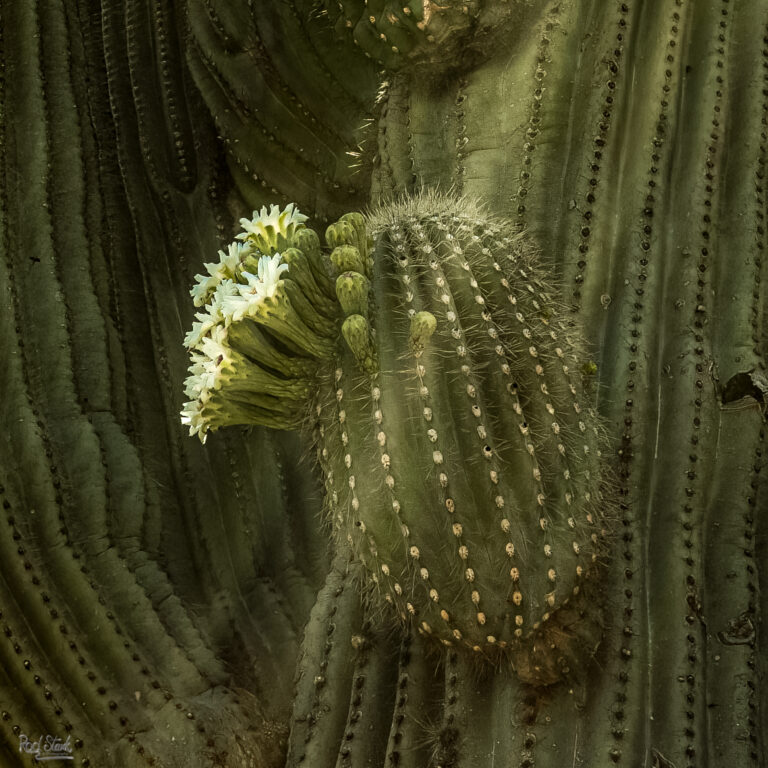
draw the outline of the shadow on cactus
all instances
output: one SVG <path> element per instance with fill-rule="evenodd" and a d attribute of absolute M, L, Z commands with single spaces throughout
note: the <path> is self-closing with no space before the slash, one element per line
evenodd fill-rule
<path fill-rule="evenodd" d="M 347 214 L 326 230 L 327 249 L 292 206 L 240 220 L 246 230 L 191 291 L 196 303 L 206 306 L 186 340 L 192 359 L 182 420 L 204 441 L 209 432 L 230 424 L 256 424 L 285 429 L 310 428 L 325 477 L 327 511 L 338 545 L 351 547 L 388 610 L 429 638 L 496 663 L 509 660 L 523 682 L 545 686 L 571 676 L 596 649 L 603 628 L 596 593 L 604 558 L 607 520 L 600 425 L 580 381 L 587 360 L 578 330 L 568 321 L 527 237 L 463 198 L 431 194 L 380 207 L 369 215 Z"/>
<path fill-rule="evenodd" d="M 388 66 L 395 68 L 411 60 L 424 61 L 443 58 L 457 53 L 474 23 L 478 10 L 478 2 L 452 2 L 436 4 L 427 0 L 416 0 L 379 3 L 377 8 L 370 7 L 367 2 L 327 3 L 327 12 L 334 23 L 338 34 L 350 33 L 354 41 L 367 55 Z"/>
<path fill-rule="evenodd" d="M 394 71 L 414 66 L 437 66 L 440 70 L 467 69 L 486 59 L 499 45 L 503 45 L 504 36 L 525 17 L 530 3 L 489 2 L 485 0 L 442 0 L 438 3 L 427 0 L 385 0 L 374 4 L 364 0 L 325 0 L 322 12 L 328 16 L 341 40 L 349 40 L 369 57 L 387 69 Z"/>

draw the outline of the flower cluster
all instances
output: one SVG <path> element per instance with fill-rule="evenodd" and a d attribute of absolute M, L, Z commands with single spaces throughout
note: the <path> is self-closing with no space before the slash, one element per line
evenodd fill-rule
<path fill-rule="evenodd" d="M 205 443 L 208 431 L 218 426 L 216 415 L 222 411 L 222 403 L 217 401 L 217 394 L 223 386 L 234 379 L 249 377 L 253 381 L 259 381 L 260 368 L 255 370 L 247 355 L 233 349 L 230 336 L 231 326 L 251 320 L 259 321 L 260 311 L 265 302 L 279 302 L 278 289 L 289 267 L 277 249 L 290 247 L 294 235 L 303 228 L 306 218 L 292 204 L 282 211 L 273 205 L 268 213 L 265 206 L 260 212 L 254 211 L 252 219 L 240 219 L 244 230 L 225 252 L 219 251 L 220 262 L 204 264 L 208 275 L 196 274 L 196 283 L 190 292 L 196 306 L 204 308 L 195 314 L 196 320 L 183 342 L 190 351 L 191 364 L 185 384 L 185 394 L 189 399 L 181 410 L 181 422 L 190 427 L 190 435 L 197 435 Z M 240 404 L 243 409 L 259 408 L 252 397 Z"/>
<path fill-rule="evenodd" d="M 240 219 L 243 230 L 216 263 L 205 264 L 207 274 L 197 275 L 191 294 L 199 311 L 184 342 L 190 353 L 191 363 L 185 385 L 186 401 L 181 412 L 182 423 L 204 443 L 209 432 L 223 426 L 250 424 L 279 429 L 298 429 L 308 421 L 321 367 L 335 359 L 341 338 L 345 339 L 361 365 L 370 374 L 377 369 L 367 320 L 372 241 L 367 236 L 364 218 L 360 213 L 347 213 L 325 231 L 330 255 L 323 254 L 318 234 L 304 225 L 306 218 L 292 204 L 281 210 L 276 206 L 253 213 L 252 219 Z"/>

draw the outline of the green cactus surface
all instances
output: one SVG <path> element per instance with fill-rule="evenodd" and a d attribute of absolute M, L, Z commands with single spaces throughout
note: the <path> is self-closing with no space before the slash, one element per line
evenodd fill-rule
<path fill-rule="evenodd" d="M 359 209 L 366 199 L 348 169 L 346 151 L 355 151 L 351 125 L 322 117 L 329 103 L 358 124 L 361 98 L 338 83 L 332 38 L 322 21 L 306 21 L 310 9 L 242 24 L 242 10 L 222 4 L 67 3 L 4 3 L 0 9 L 0 85 L 2 397 L 0 455 L 0 765 L 26 768 L 34 757 L 19 750 L 22 736 L 68 738 L 76 766 L 261 766 L 278 764 L 285 751 L 295 663 L 303 628 L 330 562 L 326 541 L 316 522 L 322 496 L 304 449 L 287 432 L 233 431 L 204 448 L 188 438 L 178 418 L 188 357 L 181 343 L 196 318 L 189 291 L 195 276 L 233 236 L 235 220 L 251 211 L 232 190 L 229 166 L 239 170 L 237 136 L 211 118 L 205 105 L 223 92 L 192 80 L 200 71 L 200 52 L 231 51 L 234 59 L 261 61 L 247 81 L 256 92 L 275 94 L 271 109 L 288 125 L 300 126 L 311 103 L 322 138 L 308 129 L 280 137 L 287 157 L 306 157 L 313 211 Z M 258 58 L 256 40 L 285 35 L 285 24 L 293 24 L 293 43 L 327 65 L 325 98 L 276 76 L 293 77 L 295 57 L 282 49 L 268 60 Z M 247 176 L 259 206 L 277 181 L 264 185 Z M 365 65 L 354 69 L 360 83 L 376 83 Z M 249 147 L 270 147 L 270 138 L 259 132 Z M 300 153 L 297 144 L 314 135 L 312 152 Z M 205 28 L 210 37 L 198 44 L 191 35 Z M 227 28 L 243 36 L 227 39 Z"/>
<path fill-rule="evenodd" d="M 766 163 L 768 156 L 768 8 L 764 0 L 480 0 L 396 4 L 387 0 L 66 0 L 0 3 L 0 395 L 0 766 L 33 765 L 21 739 L 52 735 L 69 745 L 75 766 L 130 768 L 438 768 L 756 768 L 766 763 L 766 487 Z M 264 255 L 282 283 L 269 316 L 216 317 L 217 285 L 255 286 Z M 280 225 L 237 241 L 238 220 L 292 205 L 310 218 L 280 235 Z M 540 356 L 567 453 L 560 454 L 529 346 Z M 503 364 L 514 370 L 529 436 L 523 435 Z M 531 437 L 546 503 L 526 506 L 538 481 L 524 438 Z M 547 603 L 546 544 L 557 559 L 554 604 Z M 210 421 L 205 445 L 187 435 L 202 407 Z M 520 606 L 516 602 L 507 542 L 520 560 Z M 189 357 L 204 337 L 229 352 Z M 452 255 L 449 233 L 472 259 Z M 517 320 L 506 291 L 526 307 Z M 575 460 L 585 434 L 592 453 Z M 481 239 L 467 244 L 462 222 Z M 575 505 L 574 529 L 561 512 Z M 426 245 L 441 257 L 433 271 Z M 220 374 L 205 369 L 222 355 Z"/>
<path fill-rule="evenodd" d="M 370 307 L 352 306 L 355 334 L 345 333 L 346 346 L 320 386 L 318 452 L 326 476 L 327 504 L 340 546 L 349 543 L 383 597 L 418 632 L 493 659 L 527 644 L 547 648 L 549 661 L 524 664 L 528 681 L 554 682 L 557 666 L 568 667 L 568 653 L 555 638 L 561 607 L 566 615 L 601 547 L 608 502 L 601 494 L 601 439 L 596 418 L 582 390 L 579 370 L 584 353 L 578 332 L 565 322 L 555 293 L 542 274 L 530 242 L 508 224 L 491 220 L 466 200 L 431 195 L 376 209 L 368 221 L 375 239 Z M 593 626 L 574 642 L 588 646 Z"/>

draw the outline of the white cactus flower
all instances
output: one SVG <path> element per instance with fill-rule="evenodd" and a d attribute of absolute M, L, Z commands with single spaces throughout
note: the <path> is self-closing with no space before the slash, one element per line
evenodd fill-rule
<path fill-rule="evenodd" d="M 227 254 L 219 250 L 220 261 L 216 263 L 208 263 L 204 264 L 209 276 L 199 274 L 195 276 L 197 284 L 190 290 L 190 294 L 193 298 L 195 306 L 203 306 L 216 290 L 220 283 L 226 280 L 234 280 L 237 269 L 245 257 L 252 252 L 252 245 L 248 243 L 241 243 L 233 242 L 228 247 Z"/>
<path fill-rule="evenodd" d="M 217 321 L 209 312 L 195 314 L 197 321 L 193 323 L 192 330 L 185 335 L 184 344 L 188 349 L 196 348 L 204 336 L 213 328 Z"/>
<path fill-rule="evenodd" d="M 242 262 L 244 258 L 252 252 L 251 244 L 245 243 L 233 242 L 228 245 L 228 250 L 226 254 L 220 250 L 219 253 L 221 265 L 229 278 L 234 278 L 237 268 Z"/>
<path fill-rule="evenodd" d="M 223 325 L 219 324 L 212 328 L 210 334 L 201 340 L 201 351 L 193 351 L 191 355 L 192 364 L 188 369 L 191 375 L 185 380 L 185 393 L 191 400 L 185 403 L 181 413 L 182 424 L 190 426 L 190 436 L 198 435 L 201 442 L 205 442 L 209 426 L 203 414 L 203 408 L 210 398 L 212 392 L 222 386 L 222 374 L 225 367 L 231 363 L 230 349 L 227 343 L 227 330 Z"/>
<path fill-rule="evenodd" d="M 195 275 L 196 284 L 190 291 L 195 306 L 201 306 L 205 304 L 208 297 L 218 284 L 223 277 L 223 273 L 220 269 L 220 265 L 213 263 L 205 263 L 204 266 L 210 275 L 207 276 L 200 274 Z"/>
<path fill-rule="evenodd" d="M 202 363 L 207 371 L 215 371 L 219 369 L 222 363 L 230 358 L 230 350 L 226 340 L 227 338 L 227 331 L 224 326 L 218 325 L 213 329 L 211 334 L 203 339 L 201 345 L 203 353 L 213 364 L 213 367 L 207 362 Z"/>
<path fill-rule="evenodd" d="M 222 310 L 226 319 L 224 323 L 238 322 L 247 316 L 253 314 L 264 299 L 273 297 L 280 281 L 281 274 L 289 269 L 288 265 L 281 262 L 282 256 L 278 253 L 271 256 L 263 256 L 259 259 L 257 276 L 244 271 L 241 276 L 248 282 L 236 285 L 238 295 L 232 294 L 225 297 L 222 301 Z"/>
<path fill-rule="evenodd" d="M 181 423 L 190 428 L 189 435 L 193 436 L 197 434 L 202 444 L 206 443 L 208 426 L 206 423 L 201 411 L 202 405 L 199 401 L 196 400 L 184 403 L 181 413 Z"/>
<path fill-rule="evenodd" d="M 224 310 L 224 302 L 227 297 L 238 294 L 238 285 L 232 279 L 225 279 L 216 286 L 213 297 L 207 307 L 207 311 L 194 314 L 198 321 L 193 323 L 192 330 L 185 336 L 184 345 L 190 349 L 198 347 L 205 336 L 207 336 L 216 325 L 225 323 L 227 316 Z"/>
<path fill-rule="evenodd" d="M 280 246 L 279 239 L 281 237 L 288 241 L 297 230 L 303 227 L 308 217 L 298 211 L 292 202 L 282 212 L 277 205 L 271 205 L 269 213 L 264 205 L 259 212 L 253 210 L 252 219 L 241 218 L 240 223 L 244 231 L 237 235 L 237 239 L 252 243 L 261 251 L 265 253 L 276 250 Z"/>
<path fill-rule="evenodd" d="M 278 253 L 271 257 L 267 256 L 262 256 L 259 261 L 258 266 L 258 273 L 257 277 L 247 273 L 242 274 L 247 277 L 249 285 L 253 285 L 256 278 L 260 282 L 263 287 L 264 295 L 268 298 L 274 296 L 281 274 L 289 270 L 289 265 L 282 262 L 282 256 Z"/>
<path fill-rule="evenodd" d="M 206 355 L 197 353 L 193 353 L 191 356 L 193 363 L 188 369 L 190 374 L 185 381 L 185 393 L 187 397 L 199 399 L 204 401 L 207 400 L 209 390 L 215 388 L 216 380 L 217 367 L 214 362 Z"/>

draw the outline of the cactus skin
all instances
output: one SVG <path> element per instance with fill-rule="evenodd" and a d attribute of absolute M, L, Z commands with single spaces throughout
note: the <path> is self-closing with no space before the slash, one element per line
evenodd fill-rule
<path fill-rule="evenodd" d="M 602 549 L 608 500 L 601 495 L 601 439 L 596 416 L 582 390 L 578 372 L 585 358 L 578 331 L 565 323 L 555 292 L 544 277 L 530 242 L 507 223 L 491 220 L 465 199 L 428 195 L 372 211 L 369 222 L 375 242 L 369 316 L 353 315 L 369 343 L 364 353 L 350 342 L 320 385 L 320 458 L 326 474 L 327 502 L 340 548 L 349 543 L 379 591 L 405 623 L 413 623 L 418 632 L 493 660 L 507 655 L 528 683 L 551 684 L 577 665 L 578 648 L 590 655 L 599 640 L 599 608 L 586 605 L 573 610 L 586 615 L 580 628 L 563 629 L 560 610 L 572 620 L 571 604 Z M 529 650 L 537 645 L 548 649 L 533 662 Z M 367 358 L 374 349 L 375 365 Z"/>
<path fill-rule="evenodd" d="M 2 243 L 3 487 L 0 764 L 18 766 L 17 730 L 72 727 L 76 764 L 141 766 L 282 764 L 279 755 L 254 756 L 269 731 L 251 707 L 256 700 L 287 728 L 292 667 L 303 625 L 328 569 L 326 539 L 317 527 L 321 496 L 283 433 L 230 431 L 214 436 L 203 451 L 176 424 L 186 360 L 180 342 L 193 314 L 187 293 L 193 275 L 234 233 L 231 222 L 257 205 L 296 200 L 319 220 L 363 207 L 368 197 L 368 173 L 347 174 L 345 154 L 376 96 L 377 68 L 354 45 L 338 46 L 311 2 L 81 3 L 60 3 L 6 3 L 2 15 Z M 526 227 L 552 263 L 566 302 L 584 329 L 599 370 L 592 384 L 612 438 L 621 501 L 614 566 L 601 581 L 609 620 L 587 684 L 537 694 L 506 674 L 472 666 L 456 648 L 438 656 L 417 634 L 397 650 L 373 631 L 366 650 L 392 665 L 374 697 L 359 698 L 352 680 L 321 703 L 347 722 L 327 732 L 326 751 L 312 765 L 484 766 L 759 766 L 765 756 L 766 540 L 765 425 L 751 387 L 724 385 L 763 372 L 766 353 L 765 164 L 766 10 L 763 2 L 518 2 L 529 18 L 480 68 L 454 71 L 443 86 L 406 71 L 390 82 L 378 107 L 373 196 L 453 184 Z M 359 612 L 335 597 L 325 604 L 336 626 L 364 626 Z M 309 632 L 301 653 L 325 648 L 326 636 Z M 312 739 L 326 739 L 324 717 L 318 717 Z M 295 193 L 300 157 L 306 201 Z M 248 204 L 230 189 L 230 169 Z M 346 729 L 358 712 L 367 729 Z M 293 152 L 278 156 L 275 139 Z"/>
<path fill-rule="evenodd" d="M 628 2 L 529 4 L 531 24 L 479 66 L 454 67 L 442 81 L 418 66 L 393 66 L 381 91 L 371 202 L 449 187 L 486 201 L 490 211 L 521 224 L 548 257 L 570 315 L 584 328 L 598 372 L 589 378 L 610 434 L 620 502 L 614 562 L 600 582 L 606 608 L 606 633 L 584 683 L 536 692 L 510 676 L 469 665 L 458 650 L 447 650 L 437 668 L 445 674 L 437 691 L 424 688 L 417 715 L 403 719 L 406 703 L 393 705 L 388 745 L 379 762 L 412 766 L 654 766 L 761 766 L 766 754 L 764 591 L 766 541 L 758 510 L 766 508 L 764 397 L 751 381 L 766 376 L 765 162 L 768 143 L 765 131 L 768 15 L 764 3 Z M 353 765 L 357 735 L 339 741 L 338 765 Z"/>
<path fill-rule="evenodd" d="M 61 3 L 4 3 L 0 15 L 0 340 L 2 351 L 0 482 L 0 766 L 28 768 L 32 758 L 19 753 L 19 734 L 71 737 L 75 766 L 132 768 L 240 765 L 255 768 L 280 763 L 285 750 L 293 673 L 301 633 L 328 566 L 327 543 L 316 527 L 321 491 L 296 439 L 280 433 L 232 431 L 211 441 L 204 451 L 187 439 L 177 419 L 186 360 L 179 345 L 195 311 L 187 294 L 194 275 L 234 234 L 233 219 L 250 211 L 232 191 L 224 152 L 185 62 L 194 55 L 187 27 L 193 4 L 65 0 Z M 337 114 L 330 168 L 356 144 Z M 318 209 L 334 206 L 332 183 L 311 193 Z M 360 187 L 343 185 L 344 209 L 361 207 Z M 275 33 L 274 18 L 261 18 L 257 30 L 265 38 Z"/>
<path fill-rule="evenodd" d="M 318 16 L 315 0 L 271 4 L 260 16 L 248 2 L 228 3 L 218 0 L 191 0 L 182 4 L 190 27 L 185 50 L 191 75 L 210 113 L 226 150 L 227 165 L 247 206 L 253 209 L 267 203 L 297 203 L 301 209 L 310 211 L 321 224 L 359 207 L 368 194 L 368 175 L 354 168 L 347 153 L 355 150 L 360 139 L 356 132 L 370 114 L 370 103 L 377 86 L 376 68 L 361 52 L 340 50 L 328 20 Z"/>

